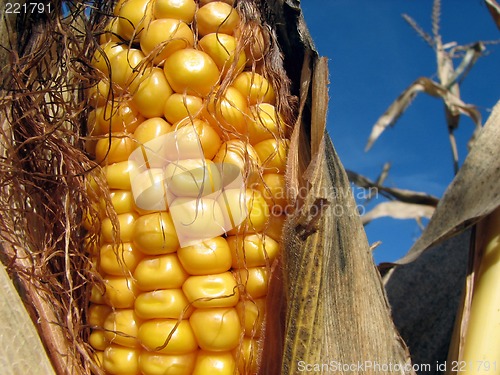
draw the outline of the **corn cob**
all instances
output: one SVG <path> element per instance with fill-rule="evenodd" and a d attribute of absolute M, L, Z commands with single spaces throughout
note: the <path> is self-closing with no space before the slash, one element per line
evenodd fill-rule
<path fill-rule="evenodd" d="M 268 38 L 262 28 L 245 37 L 242 20 L 232 1 L 156 0 L 122 0 L 116 5 L 115 18 L 107 26 L 93 60 L 94 67 L 101 72 L 101 79 L 89 94 L 95 110 L 89 123 L 90 135 L 88 149 L 102 169 L 110 194 L 112 214 L 103 203 L 97 226 L 87 221 L 88 242 L 104 287 L 97 285 L 92 290 L 87 324 L 93 328 L 88 341 L 96 352 L 96 360 L 107 374 L 252 374 L 257 373 L 265 328 L 266 300 L 272 263 L 279 257 L 281 232 L 287 200 L 284 174 L 288 146 L 286 121 L 277 109 L 276 90 L 261 70 Z M 89 191 L 94 186 L 89 178 Z"/>

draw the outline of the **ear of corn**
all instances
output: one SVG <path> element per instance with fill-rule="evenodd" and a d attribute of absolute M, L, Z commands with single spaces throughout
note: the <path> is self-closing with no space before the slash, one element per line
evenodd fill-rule
<path fill-rule="evenodd" d="M 284 175 L 288 148 L 287 127 L 278 110 L 275 90 L 263 70 L 263 52 L 268 39 L 263 29 L 256 29 L 244 40 L 243 19 L 231 2 L 182 0 L 123 0 L 118 2 L 114 13 L 119 17 L 109 23 L 93 62 L 102 78 L 89 94 L 96 110 L 89 124 L 88 150 L 102 168 L 110 195 L 107 204 L 101 202 L 102 219 L 97 229 L 90 219 L 87 227 L 97 269 L 104 282 L 92 289 L 87 321 L 92 329 L 88 342 L 95 350 L 97 363 L 108 374 L 257 374 L 265 329 L 266 303 L 271 267 L 279 256 L 281 233 L 287 201 Z"/>

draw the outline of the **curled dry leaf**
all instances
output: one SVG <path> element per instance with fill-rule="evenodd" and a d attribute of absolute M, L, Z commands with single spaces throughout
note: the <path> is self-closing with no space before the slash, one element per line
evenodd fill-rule
<path fill-rule="evenodd" d="M 500 30 L 500 6 L 496 0 L 485 0 L 485 2 L 495 23 L 496 24 L 498 29 Z"/>
<path fill-rule="evenodd" d="M 430 218 L 436 207 L 420 204 L 407 203 L 398 201 L 391 201 L 389 202 L 383 202 L 378 204 L 371 210 L 361 217 L 363 224 L 367 224 L 375 219 L 388 216 L 397 219 L 414 219 L 418 220 L 424 218 Z"/>

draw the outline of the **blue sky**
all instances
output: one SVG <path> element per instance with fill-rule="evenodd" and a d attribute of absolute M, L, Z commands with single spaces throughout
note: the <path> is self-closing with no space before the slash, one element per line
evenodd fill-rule
<path fill-rule="evenodd" d="M 452 161 L 442 102 L 421 93 L 392 129 L 388 129 L 367 154 L 363 151 L 373 124 L 399 94 L 417 78 L 423 76 L 436 78 L 436 65 L 433 51 L 400 16 L 404 13 L 409 14 L 426 32 L 431 33 L 431 20 L 432 0 L 303 0 L 301 4 L 307 24 L 319 53 L 329 58 L 330 78 L 330 103 L 328 119 L 328 130 L 345 167 L 375 180 L 385 162 L 392 162 L 392 167 L 385 185 L 422 191 L 441 196 L 453 177 Z M 482 0 L 442 0 L 441 32 L 444 43 L 455 41 L 462 45 L 481 40 L 500 40 L 500 36 Z M 467 103 L 476 104 L 483 114 L 483 121 L 487 118 L 489 111 L 500 97 L 500 44 L 487 46 L 490 55 L 481 58 L 461 86 L 461 98 Z M 404 255 L 421 232 L 415 221 L 384 218 L 373 221 L 365 227 L 369 242 L 383 241 L 374 254 L 376 262 L 395 260 Z M 466 153 L 466 145 L 473 129 L 473 121 L 463 116 L 456 134 L 462 164 Z"/>

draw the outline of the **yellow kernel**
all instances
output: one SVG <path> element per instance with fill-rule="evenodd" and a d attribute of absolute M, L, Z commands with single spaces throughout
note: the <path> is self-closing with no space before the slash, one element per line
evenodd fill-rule
<path fill-rule="evenodd" d="M 204 350 L 213 351 L 226 351 L 234 349 L 238 344 L 240 339 L 241 331 L 240 323 L 238 315 L 234 308 L 212 308 L 210 309 L 196 309 L 192 314 L 189 321 L 199 346 Z"/>
<path fill-rule="evenodd" d="M 143 291 L 150 291 L 158 289 L 167 289 L 169 288 L 176 289 L 180 288 L 188 276 L 180 263 L 176 254 L 168 254 L 159 256 L 145 258 L 138 264 L 134 273 L 134 277 L 137 281 L 138 287 Z"/>
<path fill-rule="evenodd" d="M 87 322 L 90 326 L 95 327 L 102 327 L 106 318 L 112 310 L 110 306 L 102 304 L 93 304 L 88 308 Z"/>
<path fill-rule="evenodd" d="M 201 36 L 217 32 L 232 35 L 240 22 L 240 18 L 237 11 L 230 5 L 221 1 L 217 1 L 206 4 L 197 11 L 196 17 L 198 32 Z"/>
<path fill-rule="evenodd" d="M 242 295 L 246 295 L 254 299 L 260 298 L 266 296 L 268 291 L 268 278 L 269 270 L 265 267 L 254 267 L 247 269 L 240 269 L 236 270 L 235 274 L 239 284 L 242 290 Z"/>
<path fill-rule="evenodd" d="M 116 10 L 118 13 L 118 34 L 124 39 L 129 40 L 133 39 L 137 41 L 143 32 L 144 28 L 150 23 L 153 16 L 152 1 L 150 0 L 128 0 L 119 5 L 117 5 Z"/>
<path fill-rule="evenodd" d="M 227 189 L 219 198 L 219 202 L 227 202 L 224 207 L 226 214 L 226 218 L 230 217 L 233 229 L 229 230 L 227 235 L 232 235 L 244 233 L 258 233 L 263 232 L 269 219 L 270 214 L 268 205 L 260 192 L 250 189 L 243 191 L 236 189 Z M 234 218 L 244 218 L 244 221 L 234 221 Z"/>
<path fill-rule="evenodd" d="M 113 244 L 107 243 L 102 246 L 100 252 L 100 265 L 101 269 L 105 274 L 121 276 L 126 276 L 132 273 L 139 261 L 143 258 L 143 254 L 130 243 L 123 243 Z"/>
<path fill-rule="evenodd" d="M 279 243 L 274 240 L 270 237 L 262 234 L 252 234 L 244 236 L 229 236 L 227 240 L 232 256 L 232 268 L 246 268 L 262 266 L 269 266 L 279 253 L 280 248 Z"/>
<path fill-rule="evenodd" d="M 108 165 L 103 168 L 106 178 L 106 180 L 110 189 L 127 190 L 131 190 L 130 174 L 132 174 L 137 170 L 137 166 L 135 164 L 128 161 L 123 161 Z"/>
<path fill-rule="evenodd" d="M 100 79 L 98 83 L 92 86 L 88 91 L 89 102 L 93 107 L 104 106 L 108 100 L 111 100 L 111 89 L 109 79 Z M 88 134 L 95 134 L 93 127 L 95 127 L 95 121 L 93 126 L 88 126 Z M 93 115 L 95 118 L 95 113 Z"/>
<path fill-rule="evenodd" d="M 178 197 L 191 197 L 195 198 L 205 196 L 220 190 L 222 187 L 222 182 L 219 170 L 212 161 L 204 159 L 185 159 L 170 163 L 165 169 L 165 177 L 168 188 L 168 192 Z"/>
<path fill-rule="evenodd" d="M 101 235 L 104 241 L 111 243 L 116 242 L 130 242 L 132 239 L 132 235 L 135 221 L 137 217 L 137 214 L 129 212 L 130 213 L 126 213 L 117 215 L 119 227 L 114 228 L 112 223 L 110 219 L 106 218 L 102 221 L 101 230 Z"/>
<path fill-rule="evenodd" d="M 104 323 L 104 328 L 105 336 L 108 342 L 114 345 L 119 345 L 133 348 L 137 346 L 137 335 L 140 322 L 133 309 L 117 309 L 109 314 Z"/>
<path fill-rule="evenodd" d="M 231 272 L 226 272 L 220 274 L 210 275 L 190 276 L 184 283 L 182 288 L 188 300 L 197 308 L 228 307 L 234 306 L 238 303 L 239 295 L 235 279 Z"/>
<path fill-rule="evenodd" d="M 253 117 L 252 121 L 249 122 L 248 129 L 250 143 L 254 145 L 264 140 L 269 139 L 283 137 L 284 135 L 284 125 L 283 121 L 272 104 L 266 103 L 261 103 L 250 108 L 250 111 Z"/>
<path fill-rule="evenodd" d="M 231 164 L 236 166 L 240 171 L 243 176 L 245 176 L 247 184 L 253 183 L 259 180 L 259 175 L 260 161 L 258 155 L 254 149 L 250 144 L 240 140 L 230 140 L 223 143 L 215 156 L 214 156 L 213 161 L 217 163 Z"/>
<path fill-rule="evenodd" d="M 125 132 L 130 133 L 134 132 L 138 125 L 144 121 L 144 117 L 139 112 L 136 106 L 132 101 L 127 100 L 113 101 L 109 101 L 95 110 L 96 124 L 91 134 L 96 136 L 103 135 L 113 132 Z"/>
<path fill-rule="evenodd" d="M 287 213 L 288 208 L 288 193 L 287 189 L 285 176 L 283 174 L 269 173 L 265 173 L 262 177 L 262 182 L 264 183 L 258 185 L 259 190 L 263 196 L 274 214 L 282 214 Z"/>
<path fill-rule="evenodd" d="M 93 330 L 90 335 L 88 339 L 89 344 L 91 345 L 93 349 L 102 351 L 105 350 L 108 345 L 108 343 L 105 336 L 104 331 L 100 330 Z"/>
<path fill-rule="evenodd" d="M 100 43 L 105 43 L 109 41 L 116 42 L 120 42 L 120 39 L 118 35 L 118 20 L 117 18 L 113 18 L 106 26 L 102 35 L 101 33 L 100 39 Z M 120 0 L 121 3 L 124 0 Z"/>
<path fill-rule="evenodd" d="M 155 18 L 171 18 L 181 20 L 187 23 L 191 23 L 194 17 L 196 10 L 196 4 L 194 0 L 156 0 L 154 5 L 153 12 Z"/>
<path fill-rule="evenodd" d="M 206 35 L 199 40 L 198 44 L 202 50 L 208 54 L 213 59 L 217 66 L 225 77 L 230 70 L 234 76 L 244 69 L 246 62 L 245 51 L 237 49 L 238 42 L 236 38 L 230 35 L 218 32 L 214 32 Z"/>
<path fill-rule="evenodd" d="M 265 31 L 261 25 L 255 22 L 254 22 L 251 27 L 246 29 L 247 33 L 242 33 L 240 28 L 236 29 L 235 34 L 238 38 L 245 41 L 245 51 L 247 58 L 247 62 L 246 66 L 249 68 L 258 64 L 262 64 L 265 56 L 269 49 L 270 43 L 270 39 L 269 32 Z"/>
<path fill-rule="evenodd" d="M 145 214 L 160 211 L 167 211 L 168 207 L 164 173 L 163 168 L 149 168 L 138 174 L 131 177 L 132 191 L 134 198 L 137 211 L 141 214 Z"/>
<path fill-rule="evenodd" d="M 143 145 L 150 141 L 156 139 L 160 136 L 169 133 L 172 129 L 171 125 L 161 117 L 153 117 L 155 118 L 150 118 L 141 123 L 137 128 L 134 133 L 134 137 L 139 145 Z"/>
<path fill-rule="evenodd" d="M 234 357 L 231 352 L 216 352 L 200 351 L 196 359 L 193 375 L 234 375 L 235 373 L 236 365 Z"/>
<path fill-rule="evenodd" d="M 191 374 L 193 370 L 196 357 L 196 352 L 189 353 L 185 354 L 171 355 L 160 354 L 155 352 L 142 351 L 142 352 L 139 358 L 139 367 L 142 375 L 182 375 Z"/>
<path fill-rule="evenodd" d="M 90 298 L 89 297 L 90 302 L 94 303 L 95 304 L 106 304 L 107 302 L 104 296 L 105 294 L 103 290 L 100 285 L 94 284 L 91 289 Z"/>
<path fill-rule="evenodd" d="M 106 138 L 102 138 L 97 141 L 95 153 L 96 157 L 96 161 L 102 165 L 129 160 L 127 159 L 135 148 L 135 142 L 130 135 L 117 133 L 113 133 L 109 136 L 106 136 Z"/>
<path fill-rule="evenodd" d="M 227 242 L 223 237 L 215 237 L 198 243 L 191 246 L 183 247 L 178 250 L 178 257 L 184 268 L 189 274 L 194 275 L 216 274 L 228 271 L 231 267 L 231 252 Z"/>
<path fill-rule="evenodd" d="M 276 173 L 281 174 L 285 173 L 286 169 L 286 164 L 289 144 L 288 140 L 268 139 L 258 143 L 253 146 L 258 155 L 265 173 Z"/>
<path fill-rule="evenodd" d="M 239 74 L 232 83 L 232 86 L 239 90 L 242 95 L 246 97 L 250 106 L 254 106 L 263 103 L 268 103 L 272 105 L 275 103 L 276 98 L 274 90 L 272 86 L 266 78 L 255 72 L 247 71 Z"/>
<path fill-rule="evenodd" d="M 215 129 L 227 139 L 240 139 L 248 134 L 249 111 L 246 98 L 235 88 L 230 86 L 221 95 L 215 94 L 211 96 L 204 114 L 204 116 Z"/>
<path fill-rule="evenodd" d="M 198 345 L 191 326 L 187 320 L 169 319 L 152 319 L 144 322 L 139 329 L 138 338 L 141 344 L 148 350 L 171 355 L 184 354 L 190 353 L 197 349 Z"/>
<path fill-rule="evenodd" d="M 138 83 L 137 89 L 133 88 L 133 101 L 136 105 L 140 113 L 146 118 L 150 118 L 163 116 L 163 112 L 166 100 L 173 92 L 165 77 L 163 70 L 160 68 L 154 67 L 154 68 L 146 70 L 139 80 Z"/>
<path fill-rule="evenodd" d="M 146 26 L 140 38 L 140 43 L 142 51 L 147 55 L 153 52 L 153 63 L 157 65 L 162 64 L 164 60 L 174 52 L 186 48 L 193 47 L 194 43 L 194 35 L 191 29 L 185 22 L 172 18 L 163 18 L 154 20 Z"/>
<path fill-rule="evenodd" d="M 109 276 L 104 279 L 106 290 L 104 297 L 105 301 L 111 306 L 115 308 L 133 308 L 135 298 L 138 292 L 137 290 L 136 283 L 130 278 L 121 276 Z"/>
<path fill-rule="evenodd" d="M 245 335 L 251 337 L 260 337 L 263 332 L 262 330 L 265 317 L 266 305 L 266 298 L 260 298 L 253 300 L 243 300 L 239 301 L 236 307 L 238 314 L 244 330 Z"/>
<path fill-rule="evenodd" d="M 178 93 L 173 93 L 169 97 L 165 103 L 164 112 L 163 112 L 165 117 L 169 122 L 173 124 L 187 117 L 195 118 L 200 111 L 203 105 L 203 101 L 200 97 L 192 95 L 185 95 Z"/>
<path fill-rule="evenodd" d="M 141 50 L 132 48 L 128 49 L 128 48 L 113 56 L 110 60 L 110 65 L 111 71 L 110 77 L 113 83 L 118 85 L 121 89 L 127 89 L 132 82 L 139 76 L 141 71 L 145 68 L 146 61 L 145 57 Z"/>
<path fill-rule="evenodd" d="M 169 207 L 181 247 L 188 246 L 204 240 L 221 235 L 224 231 L 224 216 L 218 202 L 214 199 L 204 197 L 200 198 L 191 198 L 179 197 L 172 201 Z"/>
<path fill-rule="evenodd" d="M 134 348 L 129 348 L 116 345 L 111 345 L 104 350 L 103 361 L 103 367 L 107 374 L 118 375 L 136 375 L 138 371 L 138 366 L 139 350 Z"/>
<path fill-rule="evenodd" d="M 99 70 L 107 76 L 109 73 L 109 69 L 110 59 L 117 55 L 119 52 L 124 51 L 126 47 L 113 41 L 109 41 L 101 45 L 94 53 L 93 58 L 91 63 L 93 67 Z"/>
<path fill-rule="evenodd" d="M 172 89 L 178 93 L 199 96 L 203 97 L 209 94 L 218 81 L 220 73 L 215 63 L 207 53 L 192 48 L 187 48 L 175 52 L 166 59 L 164 63 L 164 69 L 166 77 Z"/>
<path fill-rule="evenodd" d="M 136 221 L 133 232 L 133 241 L 144 254 L 153 255 L 157 255 L 173 253 L 178 249 L 179 243 L 173 222 L 171 216 L 168 212 L 158 212 L 140 216 Z"/>
<path fill-rule="evenodd" d="M 189 306 L 189 302 L 181 289 L 161 289 L 139 294 L 135 302 L 135 311 L 138 316 L 143 319 L 165 318 L 178 319 L 179 317 L 188 318 L 193 310 Z"/>
<path fill-rule="evenodd" d="M 198 153 L 199 148 L 201 145 L 201 152 L 206 159 L 213 159 L 220 147 L 222 142 L 218 134 L 207 122 L 200 119 L 191 119 L 188 117 L 181 120 L 174 125 L 177 133 L 179 136 L 179 148 L 183 150 L 188 150 L 187 154 L 193 154 Z"/>
<path fill-rule="evenodd" d="M 111 203 L 114 209 L 117 214 L 121 214 L 129 212 L 133 212 L 135 208 L 135 204 L 133 196 L 131 191 L 127 190 L 114 190 L 110 192 Z M 104 211 L 106 207 L 104 199 L 102 199 L 100 203 L 101 210 Z"/>

